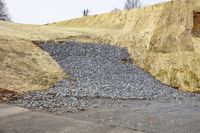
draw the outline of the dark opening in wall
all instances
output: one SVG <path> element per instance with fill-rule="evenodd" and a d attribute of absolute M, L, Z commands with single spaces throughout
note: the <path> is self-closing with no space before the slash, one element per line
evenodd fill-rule
<path fill-rule="evenodd" d="M 195 37 L 196 36 L 200 37 L 200 11 L 194 11 L 193 14 L 193 26 L 192 33 Z"/>

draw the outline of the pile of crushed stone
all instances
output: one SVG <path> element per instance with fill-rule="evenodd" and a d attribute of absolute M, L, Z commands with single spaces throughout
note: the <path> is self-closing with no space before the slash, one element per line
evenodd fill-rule
<path fill-rule="evenodd" d="M 70 78 L 61 81 L 48 90 L 43 92 L 39 91 L 33 91 L 28 93 L 22 97 L 15 101 L 10 103 L 12 104 L 35 110 L 40 110 L 45 109 L 49 111 L 55 111 L 60 108 L 66 108 L 66 110 L 82 110 L 90 104 L 90 99 L 95 98 L 121 99 L 126 100 L 153 100 L 176 101 L 181 101 L 189 99 L 192 100 L 200 100 L 200 95 L 196 94 L 189 93 L 185 93 L 172 88 L 163 84 L 157 80 L 147 72 L 132 63 L 132 60 L 126 48 L 121 48 L 116 46 L 106 45 L 91 44 L 72 42 L 64 42 L 56 44 L 44 43 L 40 44 L 40 47 L 51 55 L 60 65 L 66 72 L 70 74 Z"/>

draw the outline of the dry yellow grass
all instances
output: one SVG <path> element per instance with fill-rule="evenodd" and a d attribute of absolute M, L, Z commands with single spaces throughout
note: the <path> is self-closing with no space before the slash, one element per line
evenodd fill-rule
<path fill-rule="evenodd" d="M 199 30 L 198 19 L 194 19 L 193 11 L 198 13 L 200 10 L 200 1 L 192 0 L 177 0 L 175 1 L 166 3 L 128 11 L 122 11 L 115 13 L 110 13 L 86 17 L 70 20 L 60 22 L 43 26 L 17 24 L 4 22 L 0 22 L 0 51 L 2 55 L 1 57 L 8 57 L 3 59 L 0 58 L 0 88 L 19 91 L 27 91 L 35 89 L 42 89 L 47 87 L 63 77 L 64 74 L 56 62 L 46 53 L 33 44 L 32 41 L 39 41 L 52 40 L 56 41 L 69 40 L 88 42 L 106 43 L 123 47 L 127 47 L 136 64 L 149 72 L 162 82 L 174 87 L 178 87 L 184 91 L 199 92 L 200 90 L 200 38 L 196 36 Z"/>
<path fill-rule="evenodd" d="M 64 77 L 65 75 L 60 67 L 48 54 L 43 51 L 38 47 L 32 43 L 30 39 L 26 39 L 29 37 L 31 38 L 31 33 L 28 37 L 29 30 L 25 28 L 18 29 L 18 27 L 22 27 L 22 25 L 10 24 L 11 23 L 0 22 L 0 78 L 0 89 L 5 89 L 21 93 L 33 90 L 45 89 L 56 82 Z"/>
<path fill-rule="evenodd" d="M 47 53 L 43 52 L 40 48 L 28 41 L 22 40 L 17 38 L 9 37 L 0 37 L 0 89 L 5 89 L 19 92 L 20 93 L 26 92 L 32 90 L 46 89 L 51 85 L 59 80 L 64 77 L 64 74 L 62 70 L 59 66 Z"/>

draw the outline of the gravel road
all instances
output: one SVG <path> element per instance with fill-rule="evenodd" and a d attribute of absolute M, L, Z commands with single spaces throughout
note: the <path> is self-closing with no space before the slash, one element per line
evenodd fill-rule
<path fill-rule="evenodd" d="M 57 44 L 44 43 L 40 45 L 41 48 L 49 53 L 60 65 L 66 72 L 70 74 L 70 78 L 61 81 L 48 90 L 43 92 L 39 91 L 34 91 L 30 92 L 24 96 L 15 101 L 10 103 L 12 104 L 28 108 L 34 110 L 45 110 L 54 112 L 59 110 L 60 108 L 64 108 L 69 111 L 85 110 L 91 103 L 92 99 L 104 98 L 110 99 L 133 100 L 152 100 L 180 102 L 188 101 L 200 101 L 200 95 L 196 94 L 189 93 L 185 93 L 181 92 L 163 84 L 157 80 L 147 72 L 137 66 L 133 64 L 127 49 L 109 45 L 88 44 L 73 42 L 65 42 Z"/>

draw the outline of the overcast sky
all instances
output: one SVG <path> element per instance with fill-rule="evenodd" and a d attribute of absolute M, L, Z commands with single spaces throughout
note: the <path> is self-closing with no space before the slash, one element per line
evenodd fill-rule
<path fill-rule="evenodd" d="M 42 24 L 59 21 L 82 16 L 82 12 L 85 8 L 89 9 L 91 13 L 89 14 L 96 14 L 100 13 L 109 12 L 115 8 L 119 8 L 122 9 L 126 0 L 4 0 L 7 4 L 8 9 L 12 19 L 14 22 L 32 24 Z M 143 4 L 143 5 L 147 5 L 162 2 L 167 0 L 141 0 Z"/>

